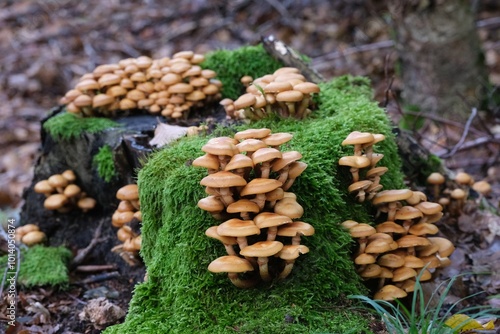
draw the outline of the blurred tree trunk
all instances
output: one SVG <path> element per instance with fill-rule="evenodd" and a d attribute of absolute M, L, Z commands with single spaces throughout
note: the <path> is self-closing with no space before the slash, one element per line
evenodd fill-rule
<path fill-rule="evenodd" d="M 403 97 L 405 104 L 418 107 L 421 111 L 436 113 L 443 117 L 459 121 L 465 121 L 471 111 L 471 106 L 478 106 L 483 102 L 485 85 L 488 81 L 475 24 L 475 19 L 469 0 L 390 0 L 390 10 L 394 25 L 396 44 L 401 63 L 401 72 L 404 85 Z"/>

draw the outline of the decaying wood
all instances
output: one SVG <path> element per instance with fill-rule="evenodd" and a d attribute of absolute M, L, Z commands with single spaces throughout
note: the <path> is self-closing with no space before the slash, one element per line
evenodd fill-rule
<path fill-rule="evenodd" d="M 288 66 L 298 68 L 301 72 L 306 78 L 308 80 L 312 82 L 321 82 L 325 80 L 324 78 L 307 64 L 304 61 L 294 50 L 281 41 L 277 39 L 272 36 L 264 37 L 261 41 L 266 51 L 273 57 Z"/>

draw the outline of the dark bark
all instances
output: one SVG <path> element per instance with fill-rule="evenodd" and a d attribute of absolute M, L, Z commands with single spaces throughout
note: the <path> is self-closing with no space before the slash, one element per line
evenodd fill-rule
<path fill-rule="evenodd" d="M 88 246 L 94 236 L 94 232 L 102 219 L 106 220 L 102 225 L 99 241 L 88 255 L 87 262 L 94 264 L 116 263 L 125 268 L 129 267 L 116 254 L 111 252 L 111 248 L 119 243 L 116 237 L 116 228 L 111 225 L 111 216 L 119 202 L 116 198 L 116 191 L 121 187 L 126 184 L 135 182 L 135 172 L 139 167 L 137 156 L 150 152 L 149 148 L 143 145 L 143 138 L 152 134 L 157 121 L 153 115 L 127 116 L 117 120 L 123 127 L 110 129 L 97 133 L 83 133 L 80 137 L 70 140 L 56 140 L 48 133 L 42 130 L 42 143 L 40 156 L 35 166 L 33 182 L 24 194 L 25 203 L 21 212 L 21 224 L 33 223 L 39 226 L 41 230 L 45 232 L 51 246 L 64 245 L 76 252 Z M 67 213 L 61 213 L 44 209 L 43 204 L 45 196 L 34 192 L 33 188 L 35 183 L 68 169 L 73 170 L 77 177 L 76 183 L 91 197 L 97 200 L 97 207 L 85 214 L 77 208 Z M 100 178 L 95 167 L 92 162 L 94 156 L 103 145 L 108 145 L 112 148 L 117 177 L 107 183 Z"/>
<path fill-rule="evenodd" d="M 391 0 L 390 7 L 395 33 L 396 45 L 401 63 L 401 73 L 404 85 L 403 92 L 404 104 L 417 106 L 421 111 L 437 113 L 447 118 L 462 121 L 466 120 L 472 106 L 478 106 L 482 101 L 487 78 L 475 25 L 474 17 L 469 1 L 461 0 L 415 0 L 411 1 Z"/>

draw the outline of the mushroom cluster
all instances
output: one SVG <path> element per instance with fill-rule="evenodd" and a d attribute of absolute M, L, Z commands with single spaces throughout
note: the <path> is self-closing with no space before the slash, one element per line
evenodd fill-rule
<path fill-rule="evenodd" d="M 274 278 L 285 279 L 291 272 L 295 261 L 300 255 L 309 252 L 309 247 L 300 244 L 301 236 L 309 236 L 314 234 L 314 228 L 310 224 L 296 220 L 303 216 L 303 209 L 292 192 L 287 192 L 297 178 L 308 166 L 300 160 L 302 156 L 298 151 L 281 151 L 280 146 L 291 140 L 293 135 L 289 133 L 271 133 L 270 129 L 250 129 L 236 133 L 233 137 L 221 137 L 210 139 L 201 149 L 206 153 L 193 161 L 193 166 L 206 168 L 209 174 L 201 180 L 200 184 L 205 187 L 208 196 L 198 201 L 198 207 L 208 212 L 218 220 L 223 221 L 220 225 L 210 227 L 205 234 L 222 242 L 228 254 L 213 261 L 208 268 L 211 272 L 225 272 L 235 286 L 243 288 L 251 288 L 261 281 L 269 281 Z M 239 275 L 248 272 L 245 278 Z"/>
<path fill-rule="evenodd" d="M 84 74 L 74 88 L 68 91 L 60 102 L 66 105 L 66 110 L 71 113 L 83 116 L 114 116 L 118 110 L 144 109 L 153 114 L 160 114 L 166 117 L 177 119 L 182 117 L 187 118 L 190 109 L 211 102 L 219 101 L 220 97 L 221 82 L 215 78 L 216 74 L 213 70 L 200 68 L 199 64 L 204 61 L 204 56 L 190 51 L 181 51 L 170 57 L 155 59 L 145 56 L 120 60 L 117 64 L 106 64 L 96 67 L 92 73 Z"/>
<path fill-rule="evenodd" d="M 427 182 L 429 186 L 429 190 L 433 195 L 434 199 L 443 206 L 445 211 L 452 217 L 457 217 L 461 214 L 466 203 L 469 197 L 470 190 L 472 189 L 479 194 L 479 199 L 486 197 L 491 193 L 492 189 L 491 185 L 485 180 L 475 182 L 473 178 L 467 173 L 459 171 L 447 185 L 445 176 L 437 172 L 433 172 L 427 178 Z"/>
<path fill-rule="evenodd" d="M 377 167 L 376 164 L 383 158 L 383 154 L 378 153 L 374 153 L 373 148 L 375 144 L 384 140 L 385 136 L 382 134 L 373 134 L 366 132 L 352 131 L 342 143 L 343 146 L 350 145 L 354 145 L 354 154 L 351 156 L 344 156 L 339 159 L 339 165 L 350 167 L 350 172 L 352 175 L 352 183 L 348 189 L 349 193 L 353 194 L 358 202 L 364 202 L 365 199 L 370 200 L 384 187 L 380 183 L 381 176 L 388 171 L 388 167 Z M 364 176 L 361 180 L 360 171 L 364 171 Z"/>
<path fill-rule="evenodd" d="M 293 117 L 298 119 L 302 119 L 312 112 L 313 106 L 312 95 L 320 92 L 319 86 L 314 83 L 307 81 L 297 68 L 291 67 L 283 67 L 272 73 L 256 79 L 252 81 L 252 77 L 244 76 L 241 81 L 246 87 L 246 93 L 242 95 L 236 100 L 224 99 L 220 103 L 225 109 L 228 118 L 247 119 L 253 120 L 257 119 L 261 119 L 272 113 L 276 113 L 283 117 Z"/>
<path fill-rule="evenodd" d="M 37 225 L 33 224 L 27 224 L 16 228 L 15 239 L 17 242 L 21 242 L 28 246 L 32 246 L 43 242 L 46 238 L 45 233 L 41 231 Z"/>
<path fill-rule="evenodd" d="M 55 174 L 49 177 L 48 179 L 37 182 L 34 187 L 35 192 L 45 195 L 44 207 L 48 210 L 57 210 L 58 212 L 65 213 L 70 211 L 74 208 L 78 208 L 85 212 L 89 211 L 95 207 L 96 203 L 95 199 L 88 196 L 79 186 L 75 184 L 76 180 L 76 176 L 72 170 L 67 170 L 60 174 Z"/>
<path fill-rule="evenodd" d="M 118 240 L 122 242 L 122 244 L 115 246 L 112 251 L 119 254 L 129 265 L 137 265 L 140 261 L 138 255 L 141 248 L 141 244 L 142 238 L 139 231 L 140 230 L 139 226 L 142 220 L 139 198 L 138 186 L 135 184 L 129 184 L 118 189 L 116 196 L 120 201 L 118 206 L 112 216 L 112 225 L 118 228 L 117 234 Z"/>
<path fill-rule="evenodd" d="M 357 241 L 359 246 L 354 258 L 360 276 L 366 279 L 379 279 L 378 290 L 374 295 L 375 299 L 391 300 L 404 297 L 408 293 L 413 291 L 417 276 L 422 281 L 431 280 L 434 269 L 450 265 L 449 257 L 454 250 L 454 246 L 448 239 L 433 236 L 440 231 L 434 223 L 440 220 L 443 215 L 441 205 L 427 200 L 427 196 L 422 192 L 408 189 L 388 190 L 379 191 L 381 187 L 373 194 L 368 188 L 364 189 L 368 195 L 366 196 L 377 209 L 376 218 L 380 221 L 375 226 L 350 220 L 341 223 Z M 356 166 L 345 164 L 350 167 L 356 185 L 359 181 L 359 168 L 371 167 L 366 173 L 367 178 L 370 174 L 368 172 L 379 167 L 373 167 L 381 158 L 379 154 L 373 161 L 375 153 L 367 146 L 374 142 L 366 134 L 358 133 L 351 133 L 343 144 L 354 144 L 354 157 L 367 158 L 367 162 Z M 358 193 L 357 197 L 362 196 L 364 201 L 365 195 Z"/>

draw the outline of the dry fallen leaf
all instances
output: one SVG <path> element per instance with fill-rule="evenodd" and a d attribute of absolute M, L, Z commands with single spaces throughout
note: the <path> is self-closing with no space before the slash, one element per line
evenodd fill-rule
<path fill-rule="evenodd" d="M 154 136 L 149 144 L 158 148 L 162 147 L 186 135 L 188 127 L 183 127 L 175 125 L 171 125 L 158 121 L 158 124 L 154 132 Z"/>

